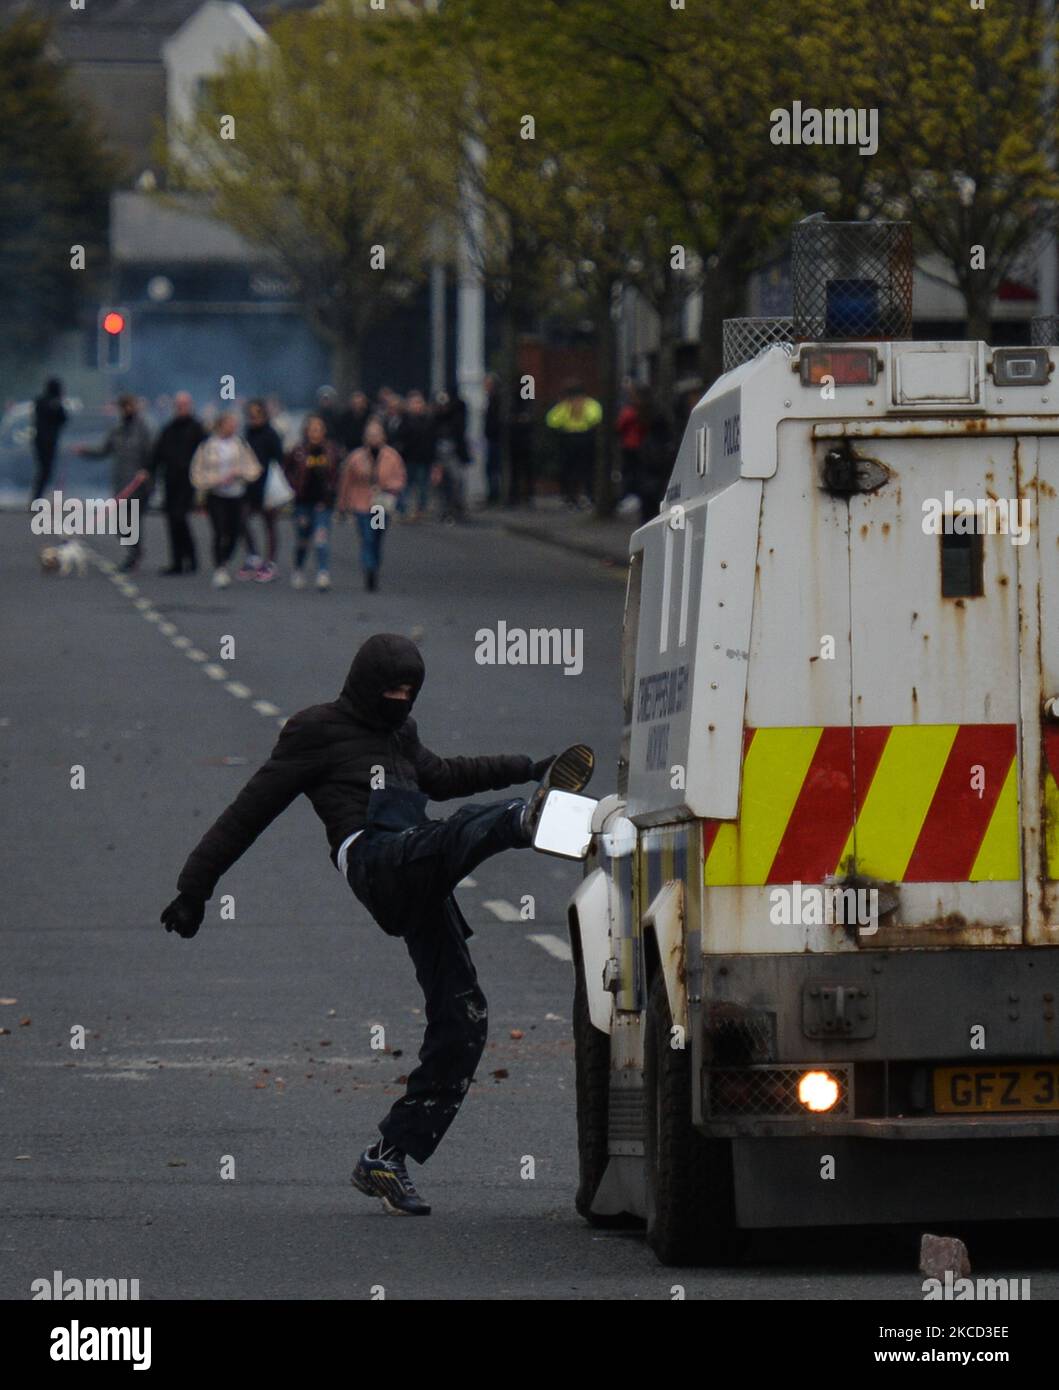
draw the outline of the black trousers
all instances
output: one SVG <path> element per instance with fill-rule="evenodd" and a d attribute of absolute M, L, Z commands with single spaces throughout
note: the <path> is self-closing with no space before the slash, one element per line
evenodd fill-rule
<path fill-rule="evenodd" d="M 583 495 L 591 498 L 593 494 L 594 448 L 594 431 L 559 433 L 560 488 L 563 499 L 574 504 Z"/>
<path fill-rule="evenodd" d="M 33 501 L 41 497 L 50 481 L 57 449 L 56 445 L 41 447 L 38 443 L 34 449 L 36 465 L 33 486 Z"/>
<path fill-rule="evenodd" d="M 241 529 L 244 503 L 242 497 L 228 498 L 209 493 L 207 497 L 207 509 L 213 532 L 213 557 L 215 567 L 219 568 L 227 564 L 235 549 Z"/>
<path fill-rule="evenodd" d="M 166 517 L 168 529 L 171 568 L 180 569 L 186 565 L 190 568 L 195 568 L 197 564 L 197 553 L 188 519 L 190 506 L 179 504 L 166 506 Z"/>
<path fill-rule="evenodd" d="M 350 848 L 346 874 L 353 891 L 386 932 L 403 937 L 424 997 L 427 1024 L 416 1068 L 410 1074 L 404 1094 L 380 1123 L 381 1138 L 422 1164 L 431 1156 L 458 1112 L 483 1051 L 487 1035 L 487 1007 L 465 939 L 471 934 L 452 894 L 459 881 L 492 854 L 528 844 L 519 825 L 524 802 L 518 798 L 507 802 L 465 806 L 446 819 L 392 829 L 370 824 Z"/>

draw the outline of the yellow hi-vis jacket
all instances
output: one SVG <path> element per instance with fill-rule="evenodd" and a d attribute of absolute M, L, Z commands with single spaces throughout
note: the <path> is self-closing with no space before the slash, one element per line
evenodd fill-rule
<path fill-rule="evenodd" d="M 575 414 L 570 400 L 561 401 L 550 409 L 545 417 L 547 427 L 566 433 L 582 433 L 596 426 L 602 421 L 602 409 L 600 403 L 591 397 L 583 397 L 581 413 Z"/>

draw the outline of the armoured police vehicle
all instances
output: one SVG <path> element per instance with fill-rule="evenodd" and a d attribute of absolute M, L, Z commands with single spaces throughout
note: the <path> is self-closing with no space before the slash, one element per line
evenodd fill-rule
<path fill-rule="evenodd" d="M 992 348 L 981 342 L 911 340 L 911 233 L 905 223 L 799 223 L 792 247 L 793 320 L 728 324 L 751 341 L 691 412 L 661 511 L 632 536 L 622 644 L 623 743 L 616 790 L 596 805 L 584 877 L 571 901 L 580 1164 L 579 1211 L 596 1226 L 641 1219 L 662 1262 L 723 1261 L 754 1228 L 1053 1217 L 1059 1213 L 1059 575 L 1059 418 L 1054 347 Z"/>

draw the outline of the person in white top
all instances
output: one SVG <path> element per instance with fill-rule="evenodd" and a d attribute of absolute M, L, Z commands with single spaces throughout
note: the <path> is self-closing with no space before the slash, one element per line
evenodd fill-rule
<path fill-rule="evenodd" d="M 225 587 L 232 581 L 227 566 L 233 553 L 240 533 L 246 486 L 261 476 L 262 468 L 253 451 L 237 434 L 237 417 L 233 411 L 225 411 L 218 416 L 213 434 L 200 445 L 192 459 L 190 474 L 193 487 L 207 494 L 207 509 L 213 532 L 214 575 L 212 581 L 215 587 Z"/>

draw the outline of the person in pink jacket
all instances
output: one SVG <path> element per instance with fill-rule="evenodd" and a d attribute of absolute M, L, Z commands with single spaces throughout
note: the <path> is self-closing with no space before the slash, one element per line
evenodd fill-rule
<path fill-rule="evenodd" d="M 361 561 L 367 590 L 377 590 L 384 531 L 407 481 L 406 469 L 399 452 L 387 443 L 383 423 L 373 416 L 365 426 L 363 445 L 351 453 L 344 464 L 339 485 L 337 505 L 340 514 L 353 513 L 360 533 Z"/>

